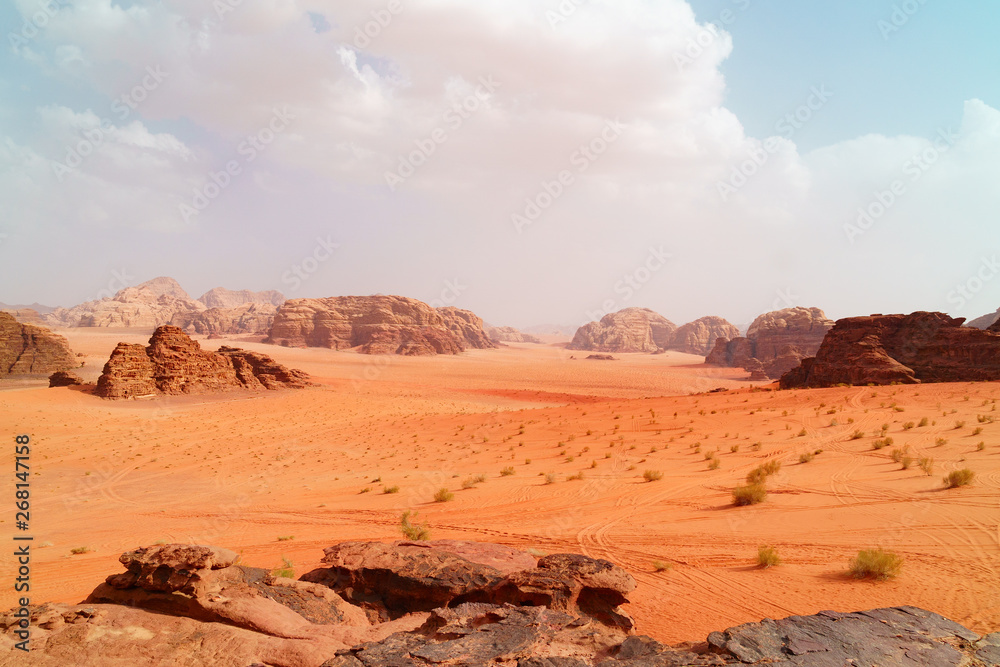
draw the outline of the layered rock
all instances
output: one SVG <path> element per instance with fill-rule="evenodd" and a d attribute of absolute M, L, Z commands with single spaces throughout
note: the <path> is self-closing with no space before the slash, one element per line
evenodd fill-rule
<path fill-rule="evenodd" d="M 29 607 L 27 621 L 31 629 L 30 664 L 51 667 L 74 664 L 115 667 L 175 664 L 229 667 L 413 667 L 435 665 L 514 667 L 706 667 L 710 666 L 839 667 L 843 665 L 906 665 L 912 667 L 980 667 L 1000 662 L 1000 633 L 982 637 L 939 615 L 908 606 L 851 613 L 832 612 L 750 623 L 710 634 L 703 644 L 671 647 L 635 633 L 607 611 L 634 589 L 635 581 L 611 563 L 573 554 L 559 554 L 538 560 L 514 549 L 481 543 L 443 541 L 427 544 L 400 542 L 375 548 L 374 543 L 351 543 L 326 550 L 331 565 L 342 573 L 328 578 L 333 587 L 241 565 L 235 552 L 209 546 L 170 544 L 135 549 L 120 556 L 126 572 L 110 576 L 81 605 L 47 604 Z M 26 664 L 24 654 L 15 647 L 23 618 L 10 613 L 0 616 L 0 665 Z M 406 605 L 395 620 L 372 623 L 360 605 L 383 605 L 389 595 Z"/>
<path fill-rule="evenodd" d="M 248 290 L 230 290 L 225 288 L 217 287 L 203 294 L 198 300 L 209 309 L 232 309 L 251 304 L 269 305 L 277 307 L 284 303 L 285 297 L 281 292 L 273 290 L 255 292 Z"/>
<path fill-rule="evenodd" d="M 1000 308 L 995 312 L 979 317 L 967 322 L 965 326 L 981 329 L 988 329 L 1000 320 Z"/>
<path fill-rule="evenodd" d="M 29 324 L 42 327 L 47 325 L 40 312 L 32 308 L 19 308 L 13 309 L 3 308 L 1 312 L 6 312 L 10 314 L 19 322 L 23 324 Z"/>
<path fill-rule="evenodd" d="M 497 344 L 510 343 L 525 343 L 542 344 L 541 338 L 525 333 L 513 327 L 496 327 L 485 324 L 484 328 L 491 341 Z"/>
<path fill-rule="evenodd" d="M 706 359 L 706 364 L 722 366 L 746 368 L 752 357 L 763 365 L 764 373 L 771 379 L 778 378 L 800 364 L 802 359 L 814 355 L 821 345 L 826 334 L 833 327 L 833 321 L 828 319 L 821 309 L 796 307 L 767 313 L 757 318 L 748 329 L 746 337 L 718 340 Z"/>
<path fill-rule="evenodd" d="M 1000 331 L 963 327 L 964 318 L 952 318 L 943 313 L 917 312 L 909 315 L 878 315 L 840 319 L 827 335 L 815 357 L 803 360 L 801 365 L 781 377 L 781 387 L 823 387 L 841 384 L 885 384 L 898 383 L 1000 380 Z"/>
<path fill-rule="evenodd" d="M 308 376 L 300 371 L 285 368 L 266 355 L 224 346 L 217 352 L 203 351 L 199 344 L 177 327 L 167 325 L 157 328 L 146 347 L 136 344 L 119 343 L 106 364 L 98 381 L 96 393 L 101 397 L 113 399 L 134 398 L 156 394 L 198 394 L 223 392 L 239 389 L 265 389 L 300 388 L 308 385 Z"/>
<path fill-rule="evenodd" d="M 205 335 L 242 335 L 265 334 L 270 330 L 278 307 L 268 303 L 248 303 L 229 308 L 212 308 L 202 311 L 187 311 L 175 313 L 168 323 L 189 333 Z"/>
<path fill-rule="evenodd" d="M 189 333 L 208 334 L 255 334 L 266 333 L 270 327 L 277 308 L 285 299 L 278 291 L 253 292 L 246 290 L 236 291 L 218 288 L 208 291 L 198 300 L 192 299 L 173 278 L 159 277 L 136 286 L 122 289 L 112 297 L 88 302 L 69 309 L 55 309 L 45 320 L 54 326 L 75 327 L 111 327 L 151 329 L 166 324 L 180 327 Z"/>
<path fill-rule="evenodd" d="M 641 352 L 654 353 L 669 348 L 677 326 L 662 316 L 649 309 L 643 308 L 628 308 L 606 315 L 598 322 L 592 322 L 579 328 L 570 344 L 568 349 L 600 352 L 623 353 Z"/>
<path fill-rule="evenodd" d="M 437 309 L 444 319 L 447 327 L 454 335 L 464 342 L 465 347 L 473 349 L 493 349 L 497 347 L 484 329 L 484 321 L 473 312 L 449 306 Z"/>
<path fill-rule="evenodd" d="M 740 336 L 740 329 L 719 316 L 707 316 L 683 325 L 674 332 L 669 349 L 689 354 L 704 356 L 710 353 L 719 338 L 733 339 Z"/>
<path fill-rule="evenodd" d="M 47 374 L 72 368 L 78 365 L 66 339 L 46 328 L 18 322 L 14 316 L 6 312 L 0 312 L 0 376 L 30 374 Z"/>
<path fill-rule="evenodd" d="M 288 301 L 279 308 L 266 342 L 294 347 L 322 347 L 339 350 L 358 347 L 361 353 L 372 354 L 427 355 L 460 353 L 470 344 L 493 346 L 483 332 L 481 320 L 470 313 L 453 309 L 447 316 L 423 302 L 405 297 L 376 295 L 364 297 L 333 297 L 321 299 L 298 299 Z"/>

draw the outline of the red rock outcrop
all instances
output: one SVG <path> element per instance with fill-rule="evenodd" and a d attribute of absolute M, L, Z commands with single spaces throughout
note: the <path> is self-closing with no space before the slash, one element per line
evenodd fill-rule
<path fill-rule="evenodd" d="M 351 589 L 345 598 L 327 586 L 240 564 L 235 552 L 207 546 L 171 544 L 135 549 L 119 558 L 127 572 L 110 576 L 81 605 L 49 604 L 29 606 L 24 617 L 11 612 L 0 616 L 0 665 L 139 667 L 158 665 L 211 665 L 221 667 L 405 667 L 440 665 L 479 667 L 699 667 L 753 666 L 818 667 L 847 665 L 982 666 L 1000 664 L 1000 633 L 981 636 L 936 614 L 910 606 L 851 613 L 824 611 L 814 615 L 749 623 L 710 634 L 704 644 L 671 647 L 632 633 L 630 620 L 617 607 L 636 586 L 631 576 L 611 563 L 573 554 L 550 555 L 538 561 L 505 546 L 439 541 L 412 553 L 414 543 L 338 549 L 336 561 L 346 571 L 344 581 L 332 576 L 332 588 Z M 394 594 L 424 608 L 435 598 L 447 602 L 428 611 L 401 609 L 399 619 L 372 624 L 356 602 L 373 603 L 396 585 Z M 31 653 L 27 658 L 17 647 L 24 621 L 30 629 Z M 466 601 L 440 591 L 470 591 L 484 601 Z M 350 586 L 371 587 L 372 599 Z M 494 583 L 478 588 L 479 579 Z"/>
<path fill-rule="evenodd" d="M 733 339 L 740 336 L 740 329 L 719 316 L 707 316 L 683 325 L 674 332 L 669 349 L 685 353 L 704 356 L 710 353 L 719 338 Z"/>
<path fill-rule="evenodd" d="M 795 307 L 764 314 L 757 318 L 748 329 L 746 336 L 724 341 L 720 339 L 706 359 L 707 364 L 731 367 L 745 367 L 751 357 L 760 361 L 769 377 L 775 380 L 800 364 L 801 360 L 816 353 L 833 324 L 820 309 Z"/>
<path fill-rule="evenodd" d="M 294 347 L 324 347 L 338 350 L 358 347 L 361 353 L 370 354 L 428 355 L 441 354 L 457 354 L 466 348 L 466 335 L 453 333 L 452 326 L 462 329 L 472 327 L 471 322 L 457 315 L 449 322 L 442 313 L 423 302 L 405 297 L 376 295 L 363 297 L 333 297 L 321 299 L 299 299 L 287 301 L 279 309 L 266 342 Z M 482 339 L 488 342 L 479 324 L 479 329 Z"/>
<path fill-rule="evenodd" d="M 598 322 L 592 322 L 579 328 L 567 349 L 601 352 L 621 353 L 640 352 L 652 353 L 669 348 L 676 325 L 652 310 L 644 308 L 628 308 L 606 315 Z"/>
<path fill-rule="evenodd" d="M 781 377 L 781 387 L 824 387 L 842 384 L 876 384 L 1000 380 L 1000 331 L 983 330 L 962 326 L 964 319 L 933 312 L 918 312 L 908 315 L 878 315 L 840 319 L 827 335 L 815 357 L 803 360 L 802 364 Z"/>
<path fill-rule="evenodd" d="M 272 326 L 277 307 L 267 303 L 248 303 L 230 308 L 212 308 L 202 311 L 187 311 L 175 313 L 169 323 L 192 334 L 211 335 L 231 335 L 266 334 Z"/>
<path fill-rule="evenodd" d="M 30 308 L 9 309 L 5 308 L 1 310 L 10 314 L 19 322 L 23 324 L 29 324 L 42 327 L 46 326 L 46 323 L 42 316 L 37 310 Z"/>
<path fill-rule="evenodd" d="M 6 312 L 0 312 L 0 376 L 30 374 L 47 374 L 79 366 L 64 336 L 52 333 L 49 329 L 19 322 L 14 316 Z"/>
<path fill-rule="evenodd" d="M 69 371 L 58 371 L 49 375 L 49 387 L 52 388 L 74 386 L 83 385 L 83 380 L 76 374 Z"/>
<path fill-rule="evenodd" d="M 147 346 L 119 343 L 106 364 L 97 385 L 96 395 L 111 399 L 133 398 L 155 394 L 197 394 L 222 392 L 238 389 L 265 389 L 300 388 L 308 385 L 308 376 L 300 371 L 285 368 L 266 355 L 224 346 L 217 352 L 203 351 L 199 344 L 177 327 L 167 325 L 157 328 Z"/>
<path fill-rule="evenodd" d="M 479 349 L 493 349 L 497 347 L 484 330 L 484 321 L 473 312 L 449 306 L 436 309 L 444 319 L 447 327 L 453 334 L 464 342 L 466 348 Z"/>

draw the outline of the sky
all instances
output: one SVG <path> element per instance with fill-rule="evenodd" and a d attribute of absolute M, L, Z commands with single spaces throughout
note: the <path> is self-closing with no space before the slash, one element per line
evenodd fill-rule
<path fill-rule="evenodd" d="M 289 298 L 382 293 L 468 308 L 495 325 L 581 324 L 625 307 L 650 307 L 678 324 L 711 314 L 744 325 L 763 312 L 797 305 L 823 308 L 830 317 L 936 309 L 969 319 L 1000 308 L 1000 4 L 978 0 L 841 0 L 836 3 L 750 0 L 175 0 L 15 0 L 0 4 L 0 23 L 7 38 L 0 56 L 0 302 L 70 306 L 160 275 L 173 276 L 195 298 L 212 287 L 281 291 Z"/>

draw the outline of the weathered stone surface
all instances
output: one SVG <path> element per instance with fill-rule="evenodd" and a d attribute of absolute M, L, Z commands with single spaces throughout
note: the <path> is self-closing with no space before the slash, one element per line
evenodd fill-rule
<path fill-rule="evenodd" d="M 266 334 L 272 325 L 278 307 L 269 303 L 248 303 L 229 308 L 212 308 L 202 311 L 186 311 L 175 313 L 168 323 L 182 329 L 188 333 L 206 335 L 225 335 Z"/>
<path fill-rule="evenodd" d="M 463 341 L 466 348 L 479 349 L 493 349 L 497 347 L 484 330 L 483 320 L 473 312 L 449 306 L 437 309 L 444 319 L 447 327 L 456 337 Z"/>
<path fill-rule="evenodd" d="M 710 353 L 719 338 L 734 339 L 740 336 L 739 328 L 720 317 L 711 316 L 701 318 L 681 326 L 674 332 L 669 349 L 685 353 L 704 356 Z"/>
<path fill-rule="evenodd" d="M 706 359 L 706 363 L 719 366 L 748 368 L 751 357 L 758 360 L 769 378 L 776 379 L 799 365 L 801 360 L 816 353 L 833 324 L 820 309 L 796 307 L 767 313 L 757 318 L 748 329 L 746 337 L 740 337 L 729 340 L 719 339 Z"/>
<path fill-rule="evenodd" d="M 19 322 L 9 313 L 0 311 L 0 376 L 30 374 L 50 374 L 57 371 L 70 369 L 78 365 L 66 339 L 45 328 Z"/>
<path fill-rule="evenodd" d="M 46 322 L 38 311 L 32 308 L 0 308 L 4 312 L 11 314 L 16 320 L 22 324 L 28 324 L 41 327 L 46 326 Z"/>
<path fill-rule="evenodd" d="M 207 309 L 203 304 L 192 299 L 174 279 L 165 277 L 159 277 L 136 286 L 124 288 L 111 297 L 84 303 L 70 309 L 60 308 L 45 317 L 52 326 L 76 327 L 122 327 L 151 329 L 169 322 L 178 312 L 199 312 Z"/>
<path fill-rule="evenodd" d="M 83 380 L 75 373 L 68 371 L 57 371 L 49 376 L 49 388 L 74 386 L 83 384 Z"/>
<path fill-rule="evenodd" d="M 255 292 L 248 290 L 231 290 L 217 286 L 197 299 L 209 309 L 232 309 L 251 304 L 266 304 L 276 307 L 284 303 L 285 297 L 281 292 L 273 290 Z"/>
<path fill-rule="evenodd" d="M 301 388 L 309 385 L 308 375 L 298 370 L 285 368 L 267 355 L 224 346 L 217 352 L 202 350 L 199 343 L 176 327 L 166 325 L 156 329 L 147 348 L 137 344 L 119 343 L 106 364 L 97 385 L 96 395 L 117 400 L 157 394 L 197 394 L 223 392 L 238 389 L 264 389 Z"/>
<path fill-rule="evenodd" d="M 650 353 L 668 349 L 672 340 L 676 325 L 650 309 L 642 308 L 627 308 L 620 311 L 606 315 L 598 322 L 592 322 L 579 328 L 568 348 L 576 350 L 617 353 L 646 352 Z"/>
<path fill-rule="evenodd" d="M 963 319 L 952 318 L 942 313 L 918 312 L 908 315 L 879 315 L 841 319 L 831 331 L 814 358 L 804 360 L 800 366 L 781 378 L 781 387 L 821 387 L 842 384 L 876 384 L 994 380 L 1000 379 L 1000 332 L 962 326 Z"/>
<path fill-rule="evenodd" d="M 334 297 L 322 299 L 299 299 L 287 301 L 278 311 L 266 342 L 293 347 L 324 347 L 334 349 L 359 348 L 360 353 L 371 354 L 427 355 L 442 354 L 457 354 L 467 347 L 465 335 L 452 332 L 451 325 L 471 333 L 474 324 L 456 315 L 448 320 L 441 312 L 420 301 L 403 297 L 378 295 L 363 297 Z M 482 340 L 493 346 L 482 332 Z"/>
<path fill-rule="evenodd" d="M 542 340 L 533 335 L 521 331 L 513 327 L 496 327 L 488 325 L 484 325 L 484 329 L 489 337 L 493 342 L 498 344 L 507 343 L 525 343 L 542 344 Z"/>

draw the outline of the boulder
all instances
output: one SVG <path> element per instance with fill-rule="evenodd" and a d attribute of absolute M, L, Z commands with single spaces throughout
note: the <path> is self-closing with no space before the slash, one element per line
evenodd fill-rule
<path fill-rule="evenodd" d="M 15 375 L 51 374 L 56 371 L 65 370 L 79 366 L 65 338 L 43 327 L 18 322 L 14 316 L 7 312 L 0 312 L 0 377 Z"/>
<path fill-rule="evenodd" d="M 214 352 L 202 350 L 199 343 L 176 327 L 166 325 L 157 328 L 146 347 L 136 344 L 119 343 L 106 364 L 98 381 L 96 394 L 104 398 L 115 399 L 135 398 L 157 394 L 198 394 L 223 392 L 239 389 L 264 389 L 301 388 L 309 386 L 308 375 L 300 371 L 282 366 L 266 355 L 225 346 Z"/>
<path fill-rule="evenodd" d="M 878 315 L 840 319 L 827 336 L 815 357 L 807 359 L 781 378 L 781 387 L 826 387 L 841 384 L 884 384 L 926 382 L 989 381 L 1000 380 L 1000 331 L 963 327 L 964 320 L 941 313 L 918 312 L 908 315 Z"/>
<path fill-rule="evenodd" d="M 69 371 L 57 371 L 49 376 L 49 388 L 82 385 L 84 381 L 76 374 Z"/>
<path fill-rule="evenodd" d="M 322 299 L 298 299 L 287 301 L 278 310 L 266 342 L 291 347 L 324 347 L 336 350 L 354 348 L 365 354 L 431 355 L 460 353 L 475 341 L 475 345 L 494 347 L 482 330 L 481 320 L 470 313 L 452 308 L 446 315 L 420 301 L 403 297 L 378 295 L 365 297 L 334 297 Z"/>
<path fill-rule="evenodd" d="M 592 322 L 579 328 L 568 348 L 575 350 L 614 353 L 646 352 L 652 353 L 669 348 L 677 325 L 649 309 L 643 308 L 627 308 L 620 311 L 606 315 L 598 322 Z"/>
<path fill-rule="evenodd" d="M 711 316 L 701 318 L 681 326 L 674 332 L 669 349 L 689 354 L 704 356 L 710 354 L 719 338 L 734 339 L 740 336 L 739 328 L 720 317 Z"/>

